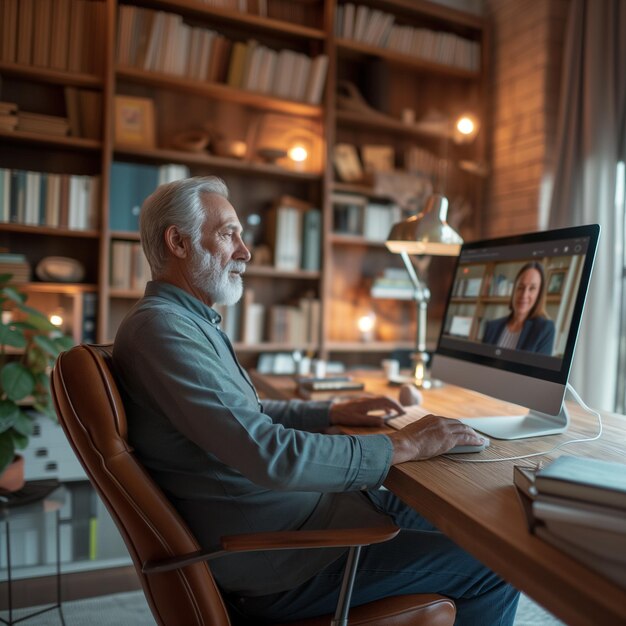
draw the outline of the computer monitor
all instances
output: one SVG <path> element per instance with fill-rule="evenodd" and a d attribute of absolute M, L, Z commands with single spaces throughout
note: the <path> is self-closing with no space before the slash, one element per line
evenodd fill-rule
<path fill-rule="evenodd" d="M 599 225 L 588 225 L 463 244 L 461 249 L 450 291 L 438 344 L 432 363 L 432 376 L 530 409 L 528 414 L 521 416 L 474 417 L 461 420 L 477 430 L 498 439 L 514 439 L 560 433 L 567 429 L 569 418 L 563 402 L 600 232 Z"/>

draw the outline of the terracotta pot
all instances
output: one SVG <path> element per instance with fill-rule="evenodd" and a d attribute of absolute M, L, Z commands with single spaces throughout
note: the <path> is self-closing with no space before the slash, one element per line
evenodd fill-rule
<path fill-rule="evenodd" d="M 13 461 L 0 475 L 0 490 L 12 492 L 20 490 L 24 485 L 25 480 L 24 475 L 24 456 L 16 455 Z"/>

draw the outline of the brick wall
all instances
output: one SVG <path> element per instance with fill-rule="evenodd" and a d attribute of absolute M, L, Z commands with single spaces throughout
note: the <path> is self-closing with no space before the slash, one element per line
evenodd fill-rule
<path fill-rule="evenodd" d="M 535 230 L 541 227 L 540 204 L 543 180 L 551 172 L 554 160 L 554 144 L 556 133 L 564 31 L 569 0 L 487 0 L 485 8 L 492 25 L 491 48 L 491 155 L 492 175 L 489 180 L 483 226 L 483 234 L 490 237 Z"/>

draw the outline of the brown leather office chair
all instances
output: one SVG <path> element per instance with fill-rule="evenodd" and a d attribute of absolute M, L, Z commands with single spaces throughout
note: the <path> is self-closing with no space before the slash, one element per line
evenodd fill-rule
<path fill-rule="evenodd" d="M 230 624 L 229 615 L 207 562 L 217 554 L 284 547 L 354 546 L 382 542 L 398 533 L 398 528 L 265 533 L 224 537 L 220 551 L 203 551 L 179 515 L 135 457 L 126 439 L 127 429 L 124 408 L 110 368 L 111 346 L 80 345 L 60 354 L 52 373 L 52 394 L 59 420 L 73 449 L 120 530 L 139 576 L 147 600 L 157 623 L 168 626 L 226 626 Z M 351 609 L 350 624 L 409 626 L 452 626 L 455 615 L 454 603 L 449 599 L 435 595 L 408 595 L 389 598 Z M 331 615 L 298 622 L 299 626 L 314 626 L 331 623 Z M 343 598 L 349 603 L 350 574 L 344 580 Z M 346 606 L 335 615 L 337 625 L 345 622 Z M 350 555 L 358 560 L 358 549 Z"/>

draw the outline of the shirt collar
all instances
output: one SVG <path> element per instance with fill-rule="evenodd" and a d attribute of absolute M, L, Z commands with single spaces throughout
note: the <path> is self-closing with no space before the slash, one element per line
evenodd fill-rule
<path fill-rule="evenodd" d="M 161 281 L 149 281 L 146 286 L 144 297 L 154 296 L 163 298 L 175 303 L 179 304 L 191 312 L 206 320 L 213 325 L 218 326 L 222 319 L 219 313 L 186 291 L 169 283 Z"/>

